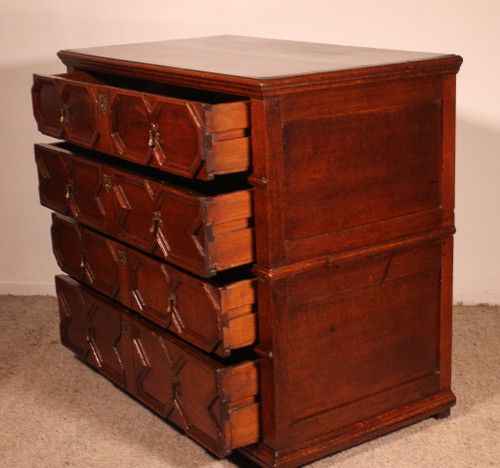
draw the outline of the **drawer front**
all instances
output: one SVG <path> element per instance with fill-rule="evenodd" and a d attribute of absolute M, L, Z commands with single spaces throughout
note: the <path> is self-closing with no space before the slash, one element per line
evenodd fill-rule
<path fill-rule="evenodd" d="M 251 226 L 252 208 L 252 195 L 250 190 L 243 190 L 226 194 L 207 196 L 173 185 L 117 168 L 53 145 L 36 145 L 35 152 L 39 173 L 39 187 L 41 203 L 61 214 L 67 214 L 87 226 L 116 238 L 147 253 L 157 256 L 198 275 L 208 277 L 227 269 L 253 262 L 253 230 Z"/>
<path fill-rule="evenodd" d="M 121 338 L 121 321 L 119 315 L 104 302 L 92 301 L 90 296 L 86 295 L 77 288 L 78 283 L 68 278 L 64 281 L 58 277 L 56 281 L 56 290 L 58 295 L 61 326 L 60 330 L 62 343 L 76 354 L 79 358 L 97 368 L 108 378 L 122 387 L 126 385 Z"/>
<path fill-rule="evenodd" d="M 35 148 L 35 159 L 37 168 L 39 183 L 39 195 L 41 204 L 46 207 L 62 214 L 66 214 L 69 210 L 69 206 L 68 202 L 71 188 L 68 185 L 68 177 L 67 158 L 63 153 L 40 151 Z"/>
<path fill-rule="evenodd" d="M 75 281 L 65 276 L 58 276 L 55 281 L 60 308 L 62 342 L 82 359 L 110 378 L 163 417 L 177 425 L 195 440 L 220 457 L 226 456 L 232 449 L 254 443 L 259 439 L 258 367 L 256 362 L 249 361 L 229 366 L 225 366 L 144 320 L 130 313 L 123 307 Z"/>
<path fill-rule="evenodd" d="M 232 350 L 253 344 L 256 340 L 255 291 L 255 279 L 243 280 L 223 285 L 198 279 L 154 258 L 79 225 L 74 220 L 54 214 L 51 232 L 54 253 L 60 268 L 69 275 L 91 286 L 96 290 L 114 299 L 160 326 L 169 330 L 204 351 L 227 357 Z"/>
<path fill-rule="evenodd" d="M 124 89 L 104 84 L 90 75 L 79 72 L 57 76 L 35 75 L 32 93 L 34 114 L 41 132 L 92 149 L 135 162 L 142 165 L 155 167 L 168 172 L 190 178 L 212 179 L 214 175 L 246 171 L 250 168 L 249 106 L 247 101 L 221 102 L 221 97 L 212 98 L 213 103 L 201 102 Z"/>

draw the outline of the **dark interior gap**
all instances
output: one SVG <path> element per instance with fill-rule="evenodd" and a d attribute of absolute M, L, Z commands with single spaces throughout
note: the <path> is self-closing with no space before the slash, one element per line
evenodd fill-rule
<path fill-rule="evenodd" d="M 92 82 L 99 84 L 126 89 L 143 93 L 155 94 L 170 97 L 195 101 L 211 104 L 234 102 L 244 100 L 245 97 L 210 91 L 179 86 L 170 84 L 117 75 L 113 75 L 100 72 L 86 70 L 84 71 L 78 71 L 74 74 L 69 74 L 67 78 L 73 78 L 78 81 L 80 76 L 82 80 L 89 81 L 89 78 L 93 78 Z"/>
<path fill-rule="evenodd" d="M 158 169 L 145 166 L 139 166 L 134 163 L 102 153 L 81 148 L 66 142 L 61 142 L 53 145 L 57 147 L 74 153 L 78 156 L 84 157 L 96 163 L 100 163 L 108 165 L 116 169 L 123 170 L 162 183 L 180 186 L 186 189 L 202 195 L 213 196 L 251 188 L 248 179 L 249 172 L 245 172 L 223 175 L 216 175 L 212 181 L 206 181 L 195 179 L 191 179 L 171 174 Z"/>

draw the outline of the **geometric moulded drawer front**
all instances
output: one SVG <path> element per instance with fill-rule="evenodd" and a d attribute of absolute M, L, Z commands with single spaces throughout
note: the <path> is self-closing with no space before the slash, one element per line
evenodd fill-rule
<path fill-rule="evenodd" d="M 183 429 L 188 435 L 218 456 L 223 457 L 230 453 L 231 449 L 255 443 L 259 439 L 258 364 L 252 361 L 226 366 L 193 348 L 166 332 L 129 312 L 124 308 L 96 292 L 65 276 L 56 276 L 56 286 L 60 309 L 62 343 L 80 357 L 163 417 Z"/>
<path fill-rule="evenodd" d="M 41 132 L 70 142 L 89 149 L 93 149 L 146 166 L 154 167 L 181 176 L 206 180 L 213 179 L 214 175 L 246 171 L 250 168 L 249 103 L 238 98 L 205 93 L 208 103 L 119 88 L 105 84 L 89 74 L 80 72 L 54 76 L 34 75 L 32 94 L 34 114 Z"/>
<path fill-rule="evenodd" d="M 247 190 L 211 195 L 205 195 L 152 177 L 148 177 L 115 167 L 55 145 L 35 145 L 35 154 L 39 177 L 40 202 L 61 214 L 67 214 L 84 225 L 115 238 L 147 253 L 152 254 L 203 277 L 214 276 L 217 272 L 253 262 L 252 192 Z"/>
<path fill-rule="evenodd" d="M 147 255 L 86 228 L 69 218 L 53 214 L 52 235 L 53 250 L 60 268 L 67 274 L 126 306 L 158 325 L 169 330 L 204 351 L 228 357 L 232 350 L 253 344 L 256 340 L 256 317 L 254 309 L 256 279 L 249 279 L 222 284 L 189 275 L 154 257 Z"/>

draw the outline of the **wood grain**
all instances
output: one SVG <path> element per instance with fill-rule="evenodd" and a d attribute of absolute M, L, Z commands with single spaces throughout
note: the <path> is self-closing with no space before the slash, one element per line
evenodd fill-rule
<path fill-rule="evenodd" d="M 115 299 L 160 326 L 165 328 L 205 351 L 228 357 L 232 350 L 253 344 L 256 340 L 256 317 L 253 305 L 255 301 L 255 280 L 243 280 L 226 284 L 201 280 L 173 267 L 169 264 L 135 250 L 122 243 L 115 241 L 82 226 L 71 219 L 54 214 L 51 232 L 53 249 L 59 266 L 63 271 L 109 297 Z"/>
<path fill-rule="evenodd" d="M 97 159 L 81 155 L 58 146 L 37 145 L 35 150 L 39 169 L 41 202 L 62 214 L 69 214 L 81 223 L 148 253 L 152 253 L 181 267 L 205 277 L 214 276 L 217 272 L 252 262 L 254 257 L 251 192 L 247 190 L 233 192 L 216 196 L 208 196 L 183 187 L 165 183 L 159 179 L 140 175 L 104 164 Z"/>
<path fill-rule="evenodd" d="M 92 75 L 78 72 L 52 76 L 35 75 L 32 91 L 34 114 L 41 132 L 76 144 L 89 149 L 93 149 L 143 165 L 152 167 L 189 178 L 213 179 L 214 175 L 246 171 L 250 164 L 250 148 L 246 131 L 249 126 L 248 101 L 224 102 L 207 103 L 119 88 L 113 83 L 102 82 Z"/>
<path fill-rule="evenodd" d="M 221 457 L 230 453 L 231 449 L 256 442 L 259 436 L 258 367 L 255 362 L 246 362 L 231 366 L 225 366 L 148 322 L 132 314 L 122 307 L 96 292 L 65 276 L 56 277 L 57 292 L 61 308 L 61 329 L 63 343 L 80 357 L 166 419 L 174 423 L 213 453 Z M 104 327 L 103 320 L 108 324 Z"/>

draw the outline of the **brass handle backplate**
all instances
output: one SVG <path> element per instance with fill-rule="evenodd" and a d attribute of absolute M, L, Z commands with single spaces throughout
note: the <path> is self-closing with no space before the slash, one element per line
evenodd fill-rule
<path fill-rule="evenodd" d="M 167 314 L 171 314 L 173 310 L 174 307 L 177 307 L 177 298 L 175 292 L 170 292 L 169 296 L 167 309 L 166 312 Z"/>
<path fill-rule="evenodd" d="M 127 263 L 127 255 L 126 251 L 122 250 L 118 250 L 118 259 L 121 267 L 124 268 L 126 267 Z"/>
<path fill-rule="evenodd" d="M 69 109 L 66 104 L 61 108 L 60 115 L 60 123 L 63 124 L 69 119 Z"/>
<path fill-rule="evenodd" d="M 101 92 L 98 96 L 98 106 L 102 112 L 103 115 L 107 114 L 106 113 L 108 102 L 107 95 L 102 93 Z"/>
<path fill-rule="evenodd" d="M 149 138 L 148 145 L 150 148 L 154 148 L 155 144 L 155 140 L 156 140 L 159 134 L 158 131 L 158 124 L 151 124 L 149 132 Z"/>
<path fill-rule="evenodd" d="M 156 234 L 161 223 L 161 213 L 158 211 L 154 211 L 153 214 L 152 221 L 152 225 L 150 229 L 150 233 L 152 234 Z"/>

